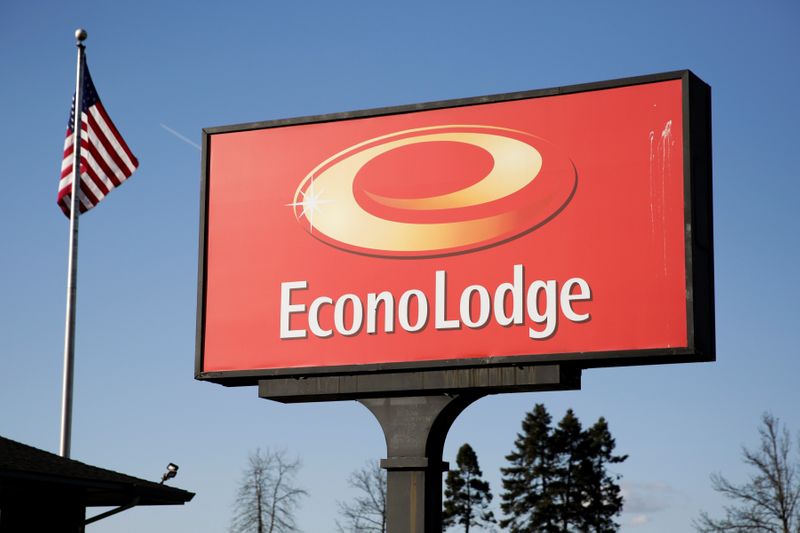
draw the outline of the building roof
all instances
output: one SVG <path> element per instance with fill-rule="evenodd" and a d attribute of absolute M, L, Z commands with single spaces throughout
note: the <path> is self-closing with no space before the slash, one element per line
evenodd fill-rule
<path fill-rule="evenodd" d="M 183 504 L 194 498 L 194 493 L 109 470 L 93 466 L 29 446 L 0 436 L 0 500 L 4 495 L 17 494 L 28 489 L 40 495 L 50 492 L 55 493 L 69 492 L 73 494 L 80 493 L 85 497 L 85 506 L 117 506 L 128 505 L 136 499 L 136 505 L 166 505 Z"/>

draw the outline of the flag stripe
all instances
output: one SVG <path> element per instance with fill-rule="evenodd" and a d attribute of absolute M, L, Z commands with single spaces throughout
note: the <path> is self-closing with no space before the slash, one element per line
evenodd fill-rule
<path fill-rule="evenodd" d="M 86 205 L 88 208 L 92 207 L 98 203 L 105 196 L 99 191 L 94 183 L 88 175 L 83 171 L 81 175 L 80 199 L 83 201 L 85 195 Z"/>
<path fill-rule="evenodd" d="M 119 151 L 119 144 L 109 139 L 102 126 L 92 112 L 89 116 L 89 129 L 88 136 L 94 146 L 95 150 L 102 155 L 109 165 L 113 165 L 119 172 L 122 175 L 126 177 L 131 175 L 136 168 L 130 169 L 124 160 L 127 156 L 123 159 L 120 155 L 125 153 Z"/>
<path fill-rule="evenodd" d="M 113 187 L 108 187 L 96 170 L 93 165 L 95 161 L 90 161 L 90 157 L 88 158 L 82 158 L 83 162 L 82 166 L 84 171 L 83 175 L 82 187 L 86 184 L 88 184 L 94 195 L 99 200 L 103 198 Z"/>
<path fill-rule="evenodd" d="M 59 190 L 58 200 L 58 204 L 62 211 L 66 216 L 69 216 L 70 210 L 69 206 L 70 204 L 70 197 L 66 189 Z"/>
<path fill-rule="evenodd" d="M 108 127 L 114 138 L 125 153 L 130 164 L 131 173 L 138 167 L 138 161 L 132 153 L 123 138 L 110 118 L 101 102 L 99 100 L 93 110 L 103 119 L 103 123 Z"/>
<path fill-rule="evenodd" d="M 79 199 L 81 204 L 80 208 L 80 212 L 82 213 L 93 207 L 94 204 L 89 197 L 85 190 L 85 188 L 81 188 L 79 192 Z"/>
<path fill-rule="evenodd" d="M 90 132 L 88 140 L 82 140 L 82 147 L 81 158 L 83 163 L 90 164 L 100 176 L 102 173 L 102 180 L 108 183 L 111 188 L 118 186 L 123 181 L 117 177 L 117 173 L 121 173 L 116 166 L 112 158 L 108 157 L 100 150 L 92 150 L 88 148 L 93 140 L 93 136 Z"/>
<path fill-rule="evenodd" d="M 90 149 L 90 140 L 82 139 L 81 143 L 82 147 L 81 156 L 81 162 L 85 165 L 91 162 L 92 167 L 96 169 L 96 171 L 103 174 L 103 180 L 107 181 L 112 184 L 112 188 L 117 185 L 112 182 L 117 181 L 117 184 L 120 183 L 118 180 L 113 180 L 114 174 L 114 170 L 100 154 Z"/>
<path fill-rule="evenodd" d="M 98 183 L 99 187 L 101 183 L 106 194 L 121 183 L 113 179 L 113 175 L 106 172 L 102 159 L 96 160 L 91 153 L 88 153 L 86 157 L 82 157 L 82 161 L 86 167 L 87 172 L 91 171 L 90 175 L 94 181 Z"/>

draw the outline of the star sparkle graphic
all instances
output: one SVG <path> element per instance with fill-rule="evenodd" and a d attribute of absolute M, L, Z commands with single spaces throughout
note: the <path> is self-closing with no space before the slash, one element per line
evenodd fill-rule
<path fill-rule="evenodd" d="M 302 200 L 293 202 L 285 205 L 295 209 L 301 206 L 302 210 L 298 218 L 304 217 L 308 220 L 310 232 L 313 232 L 314 226 L 314 213 L 320 211 L 322 205 L 333 202 L 330 200 L 323 199 L 324 190 L 315 191 L 315 181 L 313 179 L 309 186 L 305 191 L 301 191 Z"/>

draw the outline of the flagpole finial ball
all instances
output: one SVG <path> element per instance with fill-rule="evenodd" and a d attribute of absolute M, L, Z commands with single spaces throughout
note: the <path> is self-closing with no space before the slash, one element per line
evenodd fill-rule
<path fill-rule="evenodd" d="M 88 36 L 88 35 L 85 29 L 80 28 L 75 31 L 75 37 L 78 42 L 81 42 L 85 40 Z"/>

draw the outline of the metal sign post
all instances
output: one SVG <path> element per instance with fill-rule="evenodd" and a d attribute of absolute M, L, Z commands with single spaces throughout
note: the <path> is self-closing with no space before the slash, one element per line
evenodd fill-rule
<path fill-rule="evenodd" d="M 370 410 L 382 427 L 387 445 L 387 458 L 381 460 L 381 467 L 387 470 L 387 528 L 389 532 L 441 532 L 442 492 L 442 473 L 448 469 L 448 464 L 442 461 L 443 448 L 447 433 L 457 416 L 472 403 L 483 395 L 477 394 L 449 395 L 367 399 L 358 401 Z"/>
<path fill-rule="evenodd" d="M 323 398 L 327 400 L 357 400 L 375 416 L 383 431 L 388 454 L 381 462 L 381 467 L 387 470 L 387 533 L 439 533 L 442 529 L 442 474 L 449 467 L 442 459 L 443 449 L 448 431 L 458 416 L 470 405 L 486 395 L 514 391 L 580 390 L 581 370 L 576 367 L 557 365 L 519 367 L 459 369 L 435 372 L 396 373 L 379 376 L 320 376 L 303 379 L 281 378 L 259 381 L 259 397 L 287 403 L 295 403 Z M 397 390 L 397 396 L 387 395 L 387 390 Z"/>

